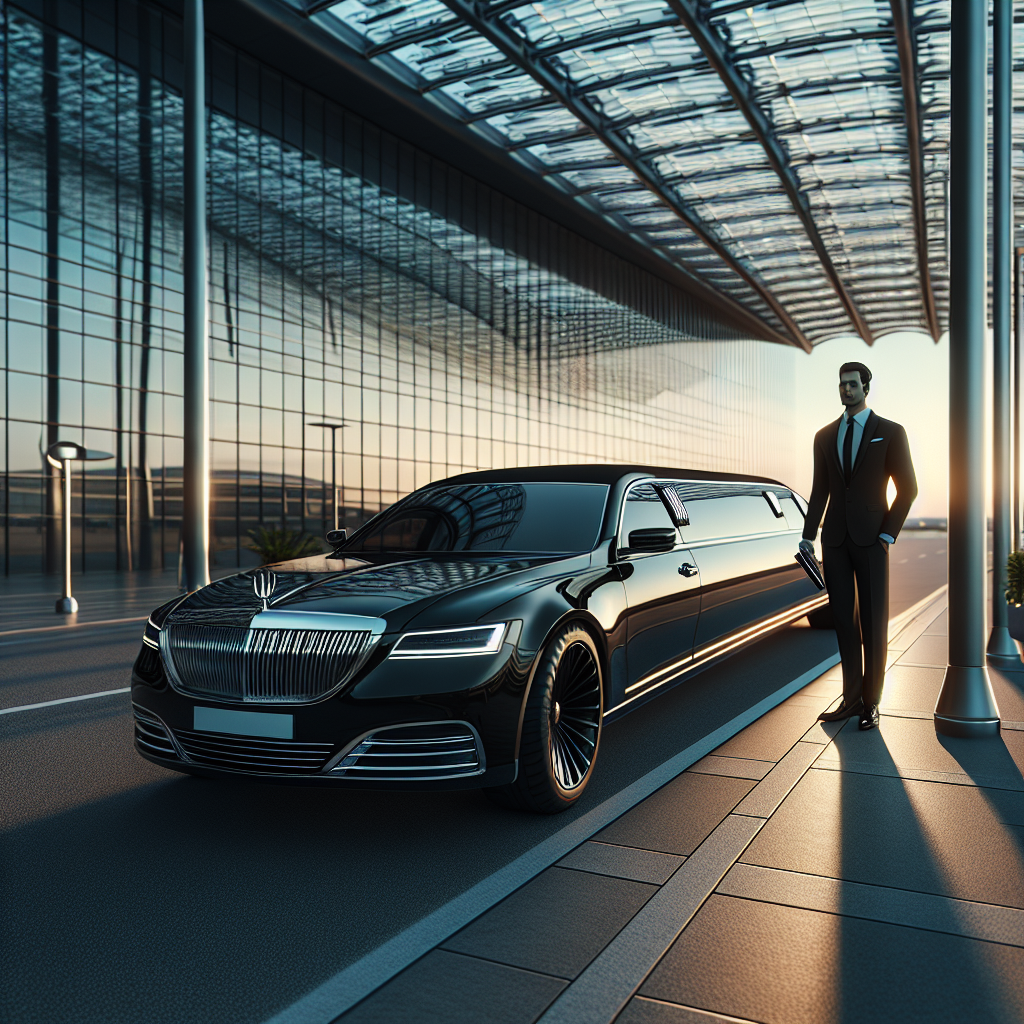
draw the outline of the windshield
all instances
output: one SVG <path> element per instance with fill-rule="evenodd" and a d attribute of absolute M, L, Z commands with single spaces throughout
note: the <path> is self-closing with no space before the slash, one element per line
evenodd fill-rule
<path fill-rule="evenodd" d="M 376 552 L 381 551 L 486 551 L 564 553 L 592 550 L 598 538 L 609 486 L 603 484 L 557 483 L 481 483 L 432 488 L 413 494 L 362 528 L 342 547 L 346 551 Z"/>

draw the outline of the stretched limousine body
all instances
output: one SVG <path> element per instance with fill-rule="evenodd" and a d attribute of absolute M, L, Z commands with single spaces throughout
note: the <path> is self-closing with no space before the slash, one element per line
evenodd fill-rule
<path fill-rule="evenodd" d="M 788 488 L 770 479 L 648 467 L 572 466 L 470 473 L 431 484 L 381 513 L 349 538 L 335 534 L 332 553 L 239 573 L 164 605 L 151 615 L 132 675 L 136 749 L 143 757 L 177 771 L 203 775 L 343 786 L 454 788 L 484 786 L 499 802 L 543 812 L 562 810 L 578 799 L 593 771 L 603 724 L 658 696 L 692 673 L 772 630 L 805 615 L 827 615 L 826 602 L 794 559 L 806 505 Z"/>

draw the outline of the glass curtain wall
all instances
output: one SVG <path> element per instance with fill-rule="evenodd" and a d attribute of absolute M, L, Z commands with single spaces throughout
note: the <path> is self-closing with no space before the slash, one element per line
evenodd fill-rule
<path fill-rule="evenodd" d="M 500 466 L 609 461 L 792 475 L 793 350 L 741 338 L 698 301 L 214 39 L 208 41 L 213 558 L 216 567 L 256 564 L 248 532 L 261 524 L 321 533 L 331 525 L 337 499 L 341 524 L 351 528 L 417 486 L 458 472 Z M 180 538 L 182 442 L 181 25 L 164 11 L 125 0 L 82 9 L 70 0 L 1 4 L 4 332 L 0 349 L 0 507 L 4 572 L 53 571 L 59 567 L 61 490 L 41 453 L 56 440 L 73 440 L 114 453 L 114 460 L 75 469 L 72 502 L 75 569 L 167 567 L 176 564 Z"/>

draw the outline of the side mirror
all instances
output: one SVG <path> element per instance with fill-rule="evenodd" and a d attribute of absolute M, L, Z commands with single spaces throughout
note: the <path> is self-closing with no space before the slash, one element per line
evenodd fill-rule
<path fill-rule="evenodd" d="M 326 535 L 326 540 L 332 547 L 343 543 L 347 538 L 347 529 L 331 530 Z"/>
<path fill-rule="evenodd" d="M 661 552 L 670 551 L 674 549 L 678 536 L 677 530 L 673 528 L 649 528 L 631 531 L 628 536 L 628 546 L 630 550 L 638 552 Z"/>

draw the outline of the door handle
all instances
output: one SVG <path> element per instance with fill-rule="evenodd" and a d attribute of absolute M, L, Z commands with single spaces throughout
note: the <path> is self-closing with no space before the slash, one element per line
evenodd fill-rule
<path fill-rule="evenodd" d="M 678 568 L 678 573 L 686 577 L 692 577 L 698 574 L 699 571 L 697 567 L 691 563 L 685 562 Z"/>

